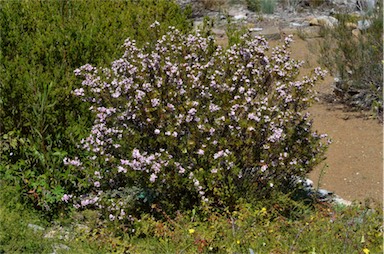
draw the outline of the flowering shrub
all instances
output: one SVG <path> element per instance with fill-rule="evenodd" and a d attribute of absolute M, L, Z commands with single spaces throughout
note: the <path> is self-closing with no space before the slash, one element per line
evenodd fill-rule
<path fill-rule="evenodd" d="M 268 54 L 269 46 L 263 37 L 252 38 L 248 35 L 243 36 L 240 43 L 226 49 L 216 46 L 212 37 L 204 38 L 199 33 L 186 35 L 171 27 L 169 32 L 153 45 L 148 44 L 142 48 L 138 48 L 133 40 L 127 39 L 124 44 L 125 54 L 113 62 L 110 68 L 98 68 L 87 64 L 76 70 L 75 74 L 83 79 L 81 87 L 74 90 L 73 94 L 92 104 L 90 109 L 96 116 L 90 135 L 79 144 L 89 155 L 84 158 L 66 158 L 64 162 L 74 168 L 73 173 L 84 174 L 85 180 L 82 184 L 84 192 L 72 196 L 67 194 L 62 198 L 66 202 L 72 202 L 76 208 L 95 207 L 105 210 L 110 220 L 123 219 L 139 209 L 160 208 L 165 211 L 187 209 L 202 203 L 223 207 L 233 208 L 241 197 L 250 200 L 265 197 L 274 190 L 286 190 L 296 178 L 305 176 L 322 157 L 326 146 L 321 141 L 323 136 L 311 131 L 311 121 L 304 111 L 314 98 L 313 85 L 325 73 L 316 68 L 312 77 L 304 77 L 301 81 L 296 81 L 301 63 L 290 58 L 289 46 L 292 41 L 291 37 L 286 38 L 282 46 L 276 47 Z M 155 23 L 150 27 L 156 30 L 159 23 Z"/>

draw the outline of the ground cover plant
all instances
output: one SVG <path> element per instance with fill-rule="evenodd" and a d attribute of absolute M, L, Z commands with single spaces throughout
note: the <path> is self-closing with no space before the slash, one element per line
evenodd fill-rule
<path fill-rule="evenodd" d="M 302 205 L 290 206 L 295 211 L 296 217 L 289 217 L 281 215 L 281 208 L 291 202 L 281 195 L 277 198 L 256 206 L 247 205 L 238 207 L 236 211 L 223 214 L 211 211 L 208 217 L 203 217 L 192 211 L 177 215 L 174 219 L 159 220 L 148 214 L 144 214 L 135 224 L 136 231 L 123 233 L 116 231 L 117 226 L 103 226 L 94 211 L 86 210 L 72 214 L 72 220 L 64 217 L 53 222 L 45 219 L 35 211 L 32 211 L 20 203 L 17 193 L 12 190 L 3 191 L 6 187 L 2 185 L 0 190 L 0 253 L 132 253 L 301 253 L 382 253 L 382 211 L 380 207 L 373 209 L 363 205 L 358 205 L 350 207 L 334 206 L 327 204 L 316 205 L 315 209 Z M 39 229 L 31 228 L 31 224 L 36 225 Z"/>

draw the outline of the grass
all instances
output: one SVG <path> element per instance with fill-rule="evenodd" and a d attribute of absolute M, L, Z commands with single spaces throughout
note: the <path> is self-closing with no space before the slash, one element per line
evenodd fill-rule
<path fill-rule="evenodd" d="M 98 222 L 97 214 L 91 211 L 72 212 L 69 217 L 63 215 L 53 221 L 48 221 L 38 212 L 23 206 L 12 188 L 2 186 L 0 192 L 1 199 L 0 214 L 0 253 L 52 253 L 56 247 L 56 253 L 115 253 L 253 253 L 282 253 L 364 253 L 363 249 L 368 249 L 372 253 L 382 253 L 383 249 L 382 242 L 383 237 L 382 214 L 382 208 L 373 209 L 360 205 L 348 207 L 320 204 L 309 206 L 299 202 L 295 205 L 289 204 L 284 198 L 259 205 L 246 205 L 239 207 L 237 211 L 224 214 L 217 213 L 213 210 L 206 211 L 206 216 L 200 216 L 205 213 L 193 211 L 187 213 L 170 216 L 163 220 L 158 220 L 149 214 L 143 214 L 140 220 L 134 222 L 132 227 L 121 230 L 122 226 L 117 224 L 104 227 Z M 35 230 L 27 224 L 40 225 L 45 230 Z M 71 249 L 57 249 L 61 244 Z M 292 209 L 291 213 L 286 213 L 287 208 Z M 53 238 L 45 238 L 48 233 Z"/>

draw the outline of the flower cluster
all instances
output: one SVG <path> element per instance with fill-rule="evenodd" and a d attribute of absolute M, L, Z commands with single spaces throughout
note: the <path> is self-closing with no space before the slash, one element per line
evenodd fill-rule
<path fill-rule="evenodd" d="M 88 64 L 76 70 L 75 74 L 83 78 L 82 87 L 75 90 L 73 94 L 92 104 L 91 109 L 96 115 L 94 125 L 88 137 L 82 141 L 82 148 L 89 151 L 90 157 L 72 160 L 66 159 L 67 164 L 84 167 L 98 161 L 99 166 L 91 170 L 89 178 L 93 185 L 92 199 L 87 204 L 100 205 L 108 190 L 134 185 L 155 194 L 155 202 L 165 204 L 172 203 L 171 207 L 180 207 L 182 202 L 205 202 L 229 205 L 226 200 L 233 200 L 243 195 L 243 191 L 258 193 L 273 188 L 282 188 L 295 176 L 303 176 L 311 170 L 321 157 L 326 147 L 321 141 L 322 136 L 312 132 L 309 116 L 303 112 L 314 98 L 313 84 L 325 74 L 317 68 L 312 76 L 297 80 L 301 63 L 290 58 L 289 47 L 292 40 L 289 36 L 281 46 L 275 48 L 269 53 L 269 46 L 264 38 L 245 35 L 240 43 L 226 49 L 216 46 L 212 37 L 203 37 L 198 33 L 185 35 L 171 27 L 169 32 L 157 41 L 157 45 L 138 48 L 133 40 L 127 39 L 124 44 L 125 52 L 121 58 L 114 61 L 110 68 L 97 68 Z M 124 203 L 115 210 L 124 209 Z"/>

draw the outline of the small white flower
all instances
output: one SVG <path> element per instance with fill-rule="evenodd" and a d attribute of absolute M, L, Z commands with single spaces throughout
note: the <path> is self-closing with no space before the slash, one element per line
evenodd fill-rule
<path fill-rule="evenodd" d="M 150 182 L 153 182 L 151 183 L 155 182 L 156 178 L 157 180 L 157 175 L 153 173 L 152 173 L 150 177 Z"/>

